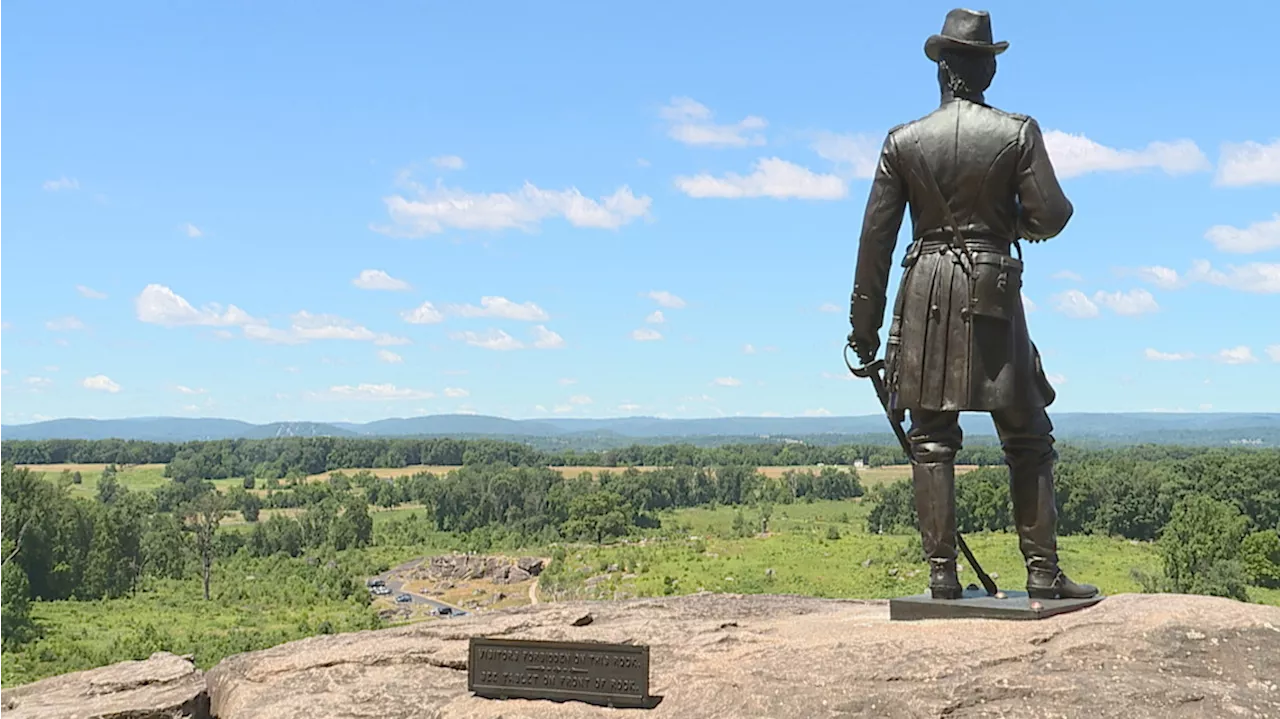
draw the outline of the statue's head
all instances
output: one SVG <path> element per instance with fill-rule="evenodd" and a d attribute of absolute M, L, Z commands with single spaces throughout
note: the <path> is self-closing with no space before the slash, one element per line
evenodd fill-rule
<path fill-rule="evenodd" d="M 943 50 L 938 61 L 938 79 L 941 88 L 958 97 L 980 95 L 988 89 L 994 77 L 997 68 L 996 57 L 991 53 L 956 50 Z"/>
<path fill-rule="evenodd" d="M 988 88 L 995 74 L 996 64 L 995 56 L 1005 51 L 1008 46 L 1007 42 L 993 42 L 990 14 L 986 12 L 963 9 L 954 9 L 947 14 L 941 32 L 928 38 L 924 47 L 926 56 L 939 64 L 939 81 L 943 89 L 959 96 L 980 94 Z"/>

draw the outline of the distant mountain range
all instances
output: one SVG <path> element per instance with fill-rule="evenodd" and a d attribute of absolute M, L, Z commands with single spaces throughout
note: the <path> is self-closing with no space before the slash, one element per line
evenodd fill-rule
<path fill-rule="evenodd" d="M 67 418 L 28 424 L 0 426 L 0 440 L 80 439 L 119 439 L 161 442 L 325 436 L 344 437 L 419 437 L 500 438 L 520 441 L 551 440 L 551 444 L 585 449 L 614 447 L 634 443 L 651 444 L 657 439 L 707 444 L 709 438 L 740 441 L 799 439 L 824 443 L 874 435 L 892 441 L 886 419 L 880 415 L 841 417 L 738 417 L 695 419 L 666 419 L 646 417 L 607 419 L 573 419 L 561 418 L 517 420 L 481 415 L 435 415 L 418 417 L 385 419 L 366 423 L 279 422 L 259 425 L 232 419 L 161 417 L 98 420 Z M 1280 446 L 1280 413 L 1053 413 L 1054 432 L 1058 439 L 1129 443 Z M 990 437 L 995 434 L 990 418 L 977 413 L 961 415 L 965 435 Z"/>

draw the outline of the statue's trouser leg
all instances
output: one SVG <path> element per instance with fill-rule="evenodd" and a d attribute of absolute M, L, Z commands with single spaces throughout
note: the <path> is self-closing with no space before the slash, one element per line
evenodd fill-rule
<path fill-rule="evenodd" d="M 930 564 L 930 590 L 933 597 L 941 599 L 959 599 L 963 591 L 956 573 L 956 531 L 954 458 L 962 444 L 963 434 L 958 421 L 959 413 L 911 410 L 911 426 L 908 437 L 912 453 L 912 477 L 916 508 L 925 559 Z"/>
<path fill-rule="evenodd" d="M 1052 425 L 1044 409 L 1037 409 L 996 411 L 992 414 L 1009 469 L 1013 516 L 1028 573 L 1027 590 L 1032 599 L 1090 598 L 1098 593 L 1095 586 L 1073 583 L 1059 568 L 1056 536 L 1057 512 L 1054 488 L 1054 465 L 1057 455 L 1053 447 Z"/>

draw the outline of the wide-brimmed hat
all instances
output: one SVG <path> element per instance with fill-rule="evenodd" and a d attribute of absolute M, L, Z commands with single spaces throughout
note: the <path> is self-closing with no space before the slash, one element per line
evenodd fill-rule
<path fill-rule="evenodd" d="M 940 33 L 930 36 L 925 43 L 925 53 L 932 61 L 939 62 L 941 51 L 950 49 L 987 52 L 993 55 L 999 54 L 1007 49 L 1009 42 L 992 42 L 991 15 L 985 11 L 976 11 L 962 8 L 950 11 L 947 15 Z"/>

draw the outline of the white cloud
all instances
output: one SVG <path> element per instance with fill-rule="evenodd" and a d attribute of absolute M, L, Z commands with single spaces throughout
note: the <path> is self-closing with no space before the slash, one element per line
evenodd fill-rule
<path fill-rule="evenodd" d="M 832 313 L 840 312 L 841 308 L 837 305 L 833 303 L 824 303 L 818 307 L 819 312 Z"/>
<path fill-rule="evenodd" d="M 24 383 L 36 390 L 44 389 L 53 385 L 53 380 L 44 377 L 34 376 L 29 376 L 24 379 Z"/>
<path fill-rule="evenodd" d="M 84 329 L 85 326 L 82 321 L 73 316 L 67 316 L 65 317 L 57 318 L 46 322 L 45 325 L 48 330 L 55 331 L 71 331 Z"/>
<path fill-rule="evenodd" d="M 570 405 L 557 405 L 551 410 L 555 413 L 568 413 L 573 411 L 573 407 Z"/>
<path fill-rule="evenodd" d="M 1255 293 L 1280 293 L 1280 263 L 1251 263 L 1241 266 L 1229 266 L 1226 272 L 1213 269 L 1209 261 L 1203 260 L 1195 260 L 1187 278 L 1192 281 L 1198 281 L 1241 291 Z"/>
<path fill-rule="evenodd" d="M 716 198 L 731 199 L 765 197 L 780 199 L 792 198 L 822 200 L 833 200 L 845 198 L 847 191 L 845 180 L 835 175 L 815 173 L 808 169 L 777 157 L 759 159 L 753 166 L 753 173 L 745 176 L 731 172 L 719 177 L 704 173 L 693 176 L 680 176 L 675 179 L 676 187 L 692 198 Z"/>
<path fill-rule="evenodd" d="M 1162 289 L 1175 289 L 1183 286 L 1184 280 L 1180 278 L 1177 271 L 1167 267 L 1159 266 L 1139 267 L 1135 272 L 1141 279 Z"/>
<path fill-rule="evenodd" d="M 671 309 L 677 309 L 684 308 L 686 304 L 685 300 L 667 291 L 655 291 L 649 291 L 646 296 L 655 301 L 661 306 Z"/>
<path fill-rule="evenodd" d="M 767 127 L 767 123 L 762 117 L 748 116 L 738 123 L 724 125 L 713 123 L 711 109 L 687 97 L 677 97 L 660 110 L 660 116 L 669 122 L 668 136 L 686 145 L 720 147 L 737 147 L 765 145 L 765 138 L 759 131 Z"/>
<path fill-rule="evenodd" d="M 1066 376 L 1061 374 L 1046 374 L 1046 379 L 1053 385 L 1059 385 L 1066 384 L 1068 380 Z"/>
<path fill-rule="evenodd" d="M 577 379 L 571 378 L 562 378 L 558 380 L 559 385 L 565 386 L 572 385 L 577 383 Z"/>
<path fill-rule="evenodd" d="M 1272 361 L 1280 362 L 1280 344 L 1274 344 L 1266 347 L 1265 352 Z"/>
<path fill-rule="evenodd" d="M 1098 316 L 1100 312 L 1098 306 L 1083 293 L 1078 290 L 1073 289 L 1053 296 L 1054 308 L 1061 313 L 1074 318 L 1090 318 Z"/>
<path fill-rule="evenodd" d="M 850 135 L 827 132 L 821 132 L 816 135 L 811 147 L 821 157 L 834 163 L 841 176 L 860 179 L 869 179 L 873 177 L 879 162 L 882 142 L 874 137 L 863 134 Z"/>
<path fill-rule="evenodd" d="M 234 305 L 229 305 L 225 311 L 216 302 L 198 310 L 182 297 L 173 292 L 169 287 L 157 284 L 150 284 L 145 287 L 135 300 L 136 315 L 140 321 L 169 327 L 182 326 L 244 326 L 254 324 L 264 324 L 263 320 L 257 320 Z"/>
<path fill-rule="evenodd" d="M 87 389 L 112 393 L 118 393 L 121 389 L 120 385 L 104 375 L 99 374 L 94 376 L 88 377 L 82 380 L 82 386 Z"/>
<path fill-rule="evenodd" d="M 540 349 L 556 349 L 564 346 L 565 342 L 559 334 L 541 325 L 535 325 L 531 331 L 534 336 L 534 340 L 533 347 Z"/>
<path fill-rule="evenodd" d="M 1148 348 L 1143 351 L 1146 359 L 1154 361 L 1183 361 L 1192 359 L 1196 356 L 1190 352 L 1169 353 L 1156 350 L 1152 348 Z"/>
<path fill-rule="evenodd" d="M 472 331 L 458 332 L 451 335 L 452 339 L 464 341 L 468 345 L 496 351 L 506 351 L 522 349 L 525 345 L 502 330 L 490 329 L 483 333 L 479 333 Z"/>
<path fill-rule="evenodd" d="M 403 320 L 411 324 L 434 324 L 443 322 L 445 317 L 431 302 L 427 301 L 415 309 L 403 311 L 400 314 Z"/>
<path fill-rule="evenodd" d="M 397 353 L 386 350 L 378 350 L 377 355 L 378 358 L 381 362 L 395 364 L 403 363 L 403 357 Z"/>
<path fill-rule="evenodd" d="M 432 164 L 441 169 L 450 170 L 459 170 L 464 169 L 465 165 L 463 159 L 455 155 L 448 155 L 431 158 Z"/>
<path fill-rule="evenodd" d="M 472 305 L 450 305 L 445 308 L 447 312 L 464 317 L 490 317 L 522 321 L 546 321 L 550 318 L 547 312 L 532 302 L 517 304 L 504 297 L 496 296 L 483 296 L 479 307 Z"/>
<path fill-rule="evenodd" d="M 68 190 L 75 190 L 79 189 L 79 185 L 78 180 L 64 176 L 56 180 L 45 181 L 42 185 L 44 190 L 54 192 Z"/>
<path fill-rule="evenodd" d="M 1247 254 L 1280 248 L 1280 213 L 1275 213 L 1272 219 L 1256 222 L 1243 229 L 1227 225 L 1218 225 L 1211 227 L 1204 236 L 1220 251 L 1225 252 Z"/>
<path fill-rule="evenodd" d="M 393 278 L 383 270 L 365 269 L 357 277 L 352 280 L 352 284 L 360 289 L 371 290 L 400 291 L 412 289 L 410 284 L 405 281 Z"/>
<path fill-rule="evenodd" d="M 359 400 L 394 400 L 417 399 L 429 399 L 434 397 L 433 392 L 399 387 L 393 384 L 377 384 L 364 383 L 357 385 L 343 385 L 330 387 L 326 394 L 332 398 Z"/>
<path fill-rule="evenodd" d="M 1082 135 L 1071 134 L 1056 130 L 1044 132 L 1044 141 L 1057 175 L 1062 178 L 1070 178 L 1094 172 L 1108 172 L 1159 169 L 1170 175 L 1178 175 L 1211 169 L 1212 165 L 1195 143 L 1186 139 L 1169 142 L 1152 142 L 1143 150 L 1114 149 L 1100 144 Z"/>
<path fill-rule="evenodd" d="M 630 412 L 638 410 L 642 408 L 641 405 L 632 403 L 626 403 L 618 406 L 618 411 Z"/>
<path fill-rule="evenodd" d="M 661 310 L 656 310 L 645 317 L 645 322 L 653 324 L 660 324 L 665 322 L 665 316 Z"/>
<path fill-rule="evenodd" d="M 299 344 L 314 340 L 333 340 L 370 341 L 379 346 L 407 345 L 411 341 L 406 338 L 383 333 L 377 333 L 352 321 L 335 315 L 325 314 L 313 314 L 304 310 L 291 315 L 291 326 L 287 329 L 271 328 L 266 322 L 258 321 L 244 326 L 243 331 L 246 338 L 280 344 Z"/>
<path fill-rule="evenodd" d="M 383 198 L 394 226 L 372 226 L 374 230 L 385 234 L 415 237 L 441 233 L 450 228 L 465 230 L 495 230 L 516 229 L 531 233 L 544 220 L 554 217 L 562 217 L 575 227 L 605 229 L 616 229 L 637 219 L 648 216 L 653 200 L 647 196 L 636 197 L 628 186 L 621 187 L 611 195 L 595 200 L 585 196 L 575 188 L 557 191 L 541 189 L 527 182 L 520 190 L 512 193 L 472 193 L 439 185 L 434 189 L 418 187 L 416 200 L 397 195 Z"/>
<path fill-rule="evenodd" d="M 182 385 L 177 385 L 173 388 L 181 394 L 192 395 L 198 395 L 207 393 L 207 390 L 200 388 L 193 388 Z"/>
<path fill-rule="evenodd" d="M 1024 293 L 1022 293 L 1021 296 L 1025 312 L 1033 312 L 1037 310 L 1037 305 Z"/>
<path fill-rule="evenodd" d="M 751 344 L 748 343 L 743 346 L 743 353 L 751 355 L 752 354 L 756 354 L 757 352 L 756 348 Z"/>
<path fill-rule="evenodd" d="M 576 405 L 586 405 L 593 403 L 592 397 L 585 395 L 576 395 L 569 398 L 568 403 Z"/>
<path fill-rule="evenodd" d="M 1258 358 L 1254 356 L 1251 350 L 1248 346 L 1243 345 L 1232 348 L 1220 350 L 1214 358 L 1218 361 L 1227 364 L 1244 364 L 1257 362 Z"/>
<path fill-rule="evenodd" d="M 1068 280 L 1078 282 L 1082 281 L 1084 279 L 1078 274 L 1068 270 L 1061 270 L 1051 275 L 1055 279 Z"/>
<path fill-rule="evenodd" d="M 742 384 L 740 380 L 732 377 L 721 377 L 713 380 L 712 384 L 717 386 L 734 387 L 739 386 Z"/>
<path fill-rule="evenodd" d="M 643 168 L 647 168 L 651 166 L 650 161 L 644 158 L 638 158 L 636 162 L 637 166 Z"/>
<path fill-rule="evenodd" d="M 101 300 L 105 299 L 108 297 L 105 293 L 99 292 L 85 285 L 76 285 L 76 290 L 83 296 L 90 299 Z"/>
<path fill-rule="evenodd" d="M 191 238 L 198 238 L 203 236 L 203 232 L 198 227 L 191 223 L 186 223 L 182 226 L 182 230 Z"/>
<path fill-rule="evenodd" d="M 824 408 L 819 408 L 815 409 L 804 410 L 803 415 L 807 417 L 832 416 L 832 412 Z"/>
<path fill-rule="evenodd" d="M 1111 293 L 1099 291 L 1094 294 L 1093 301 L 1097 304 L 1106 307 L 1117 314 L 1131 316 L 1135 316 L 1158 311 L 1159 307 L 1153 296 L 1145 289 L 1135 289 L 1128 292 L 1117 292 Z"/>
<path fill-rule="evenodd" d="M 631 335 L 632 339 L 638 341 L 656 341 L 662 339 L 662 335 L 658 331 L 648 328 L 642 328 L 631 331 Z"/>
<path fill-rule="evenodd" d="M 469 396 L 469 391 L 465 389 L 448 387 L 444 389 L 443 392 L 444 396 L 450 398 L 461 398 Z"/>
<path fill-rule="evenodd" d="M 842 373 L 834 373 L 823 371 L 821 375 L 823 379 L 846 381 L 852 381 L 856 378 L 853 374 L 847 371 Z"/>
<path fill-rule="evenodd" d="M 1221 148 L 1218 171 L 1214 183 L 1221 186 L 1239 186 L 1280 183 L 1280 137 L 1265 145 L 1251 140 L 1241 143 L 1226 143 Z"/>

